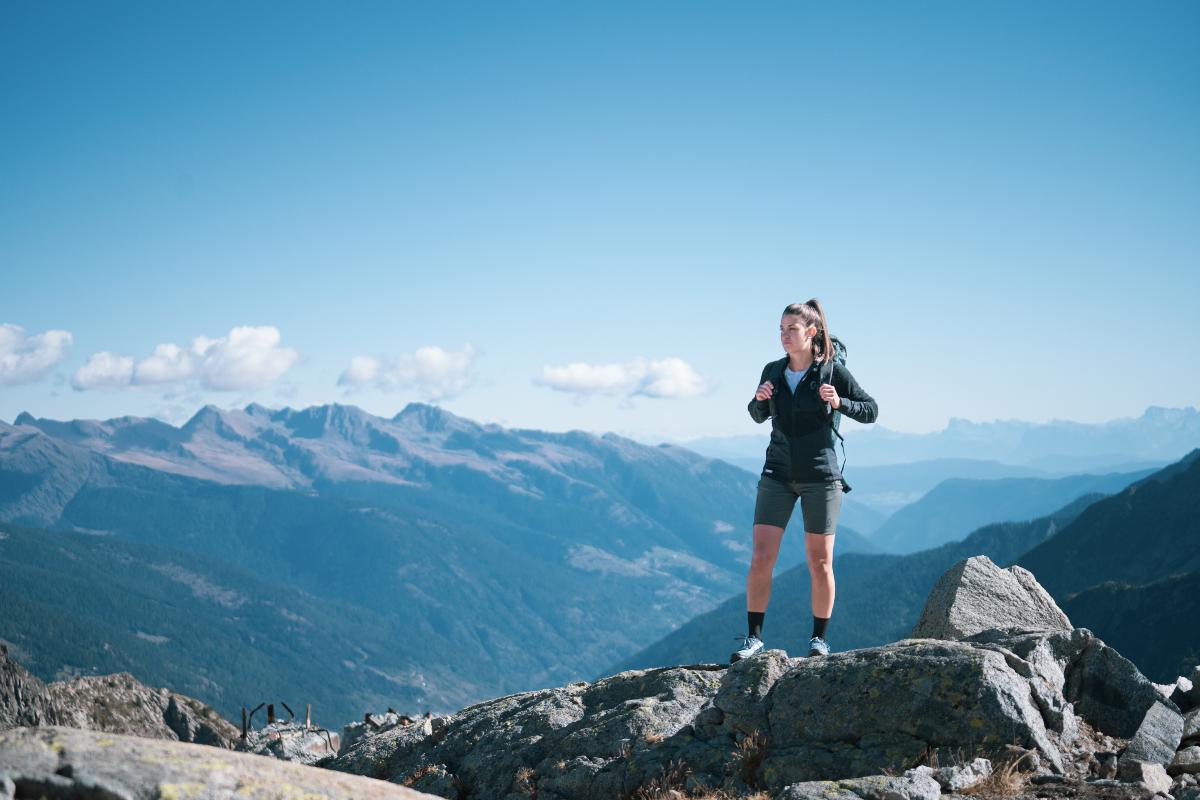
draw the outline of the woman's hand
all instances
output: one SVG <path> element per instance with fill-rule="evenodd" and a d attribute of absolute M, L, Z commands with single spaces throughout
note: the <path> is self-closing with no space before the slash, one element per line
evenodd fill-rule
<path fill-rule="evenodd" d="M 766 381 L 758 387 L 754 398 L 759 401 L 764 401 L 770 399 L 773 393 L 773 383 L 770 381 Z"/>
<path fill-rule="evenodd" d="M 835 388 L 832 384 L 825 383 L 819 387 L 819 395 L 822 400 L 830 404 L 831 408 L 836 409 L 840 408 L 840 399 Z"/>

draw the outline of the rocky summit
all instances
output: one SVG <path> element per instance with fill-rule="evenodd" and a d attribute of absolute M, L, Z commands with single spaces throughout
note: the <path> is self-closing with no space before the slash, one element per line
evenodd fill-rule
<path fill-rule="evenodd" d="M 885 645 L 799 659 L 773 649 L 734 664 L 698 664 L 626 671 L 600 680 L 503 696 L 442 716 L 369 715 L 346 729 L 340 750 L 335 737 L 305 732 L 289 744 L 282 730 L 262 729 L 255 755 L 112 734 L 47 726 L 64 718 L 53 694 L 11 664 L 4 668 L 0 706 L 9 724 L 26 725 L 0 734 L 0 800 L 26 798 L 143 799 L 440 797 L 509 800 L 655 800 L 659 798 L 786 800 L 926 800 L 966 796 L 1200 799 L 1200 668 L 1166 686 L 1152 683 L 1128 660 L 1084 628 L 1075 628 L 1026 569 L 1000 567 L 979 555 L 952 566 L 931 593 L 913 636 Z M 121 698 L 121 685 L 94 678 L 93 707 L 107 686 Z M 95 713 L 72 717 L 83 728 L 104 724 Z"/>
<path fill-rule="evenodd" d="M 501 697 L 454 713 L 368 733 L 321 766 L 398 783 L 444 797 L 538 798 L 545 800 L 674 797 L 912 798 L 961 793 L 1048 796 L 1141 797 L 1156 791 L 1194 799 L 1197 705 L 1177 687 L 1158 687 L 1087 629 L 1073 628 L 1028 572 L 1002 570 L 984 557 L 953 566 L 931 597 L 919 627 L 938 630 L 944 638 L 921 637 L 814 658 L 793 658 L 776 649 L 731 665 L 707 664 L 627 671 L 605 679 Z M 1004 587 L 1022 601 L 999 603 L 979 587 Z"/>
<path fill-rule="evenodd" d="M 10 657 L 5 646 L 0 645 L 0 730 L 21 726 L 60 726 L 233 748 L 238 739 L 240 731 L 209 707 L 195 699 L 160 688 L 149 688 L 127 673 L 82 677 L 45 684 Z"/>
<path fill-rule="evenodd" d="M 42 728 L 21 728 L 0 732 L 0 800 L 250 800 L 415 800 L 426 796 L 390 783 L 364 779 L 254 755 L 194 744 L 51 726 Z"/>

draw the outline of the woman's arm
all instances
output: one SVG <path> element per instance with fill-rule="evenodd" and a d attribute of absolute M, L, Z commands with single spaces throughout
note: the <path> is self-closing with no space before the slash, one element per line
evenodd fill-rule
<path fill-rule="evenodd" d="M 835 363 L 834 372 L 832 382 L 839 396 L 840 404 L 837 410 L 846 416 L 860 423 L 873 423 L 878 417 L 878 404 L 857 382 L 847 368 L 843 365 Z"/>
<path fill-rule="evenodd" d="M 769 400 L 765 400 L 759 401 L 753 396 L 748 405 L 748 410 L 751 417 L 756 423 L 761 423 L 770 418 L 770 404 Z M 761 386 L 766 380 L 770 365 L 769 363 L 763 369 L 758 386 Z"/>

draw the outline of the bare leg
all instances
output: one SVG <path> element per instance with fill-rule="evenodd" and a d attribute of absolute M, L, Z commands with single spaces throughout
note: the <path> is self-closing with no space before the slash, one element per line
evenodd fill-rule
<path fill-rule="evenodd" d="M 824 535 L 806 532 L 806 556 L 811 579 L 811 600 L 813 617 L 831 618 L 835 595 L 835 582 L 833 570 L 833 554 L 835 534 Z"/>
<path fill-rule="evenodd" d="M 770 598 L 773 569 L 778 555 L 784 528 L 756 523 L 753 527 L 754 543 L 751 564 L 746 580 L 747 610 L 754 612 L 765 612 Z"/>

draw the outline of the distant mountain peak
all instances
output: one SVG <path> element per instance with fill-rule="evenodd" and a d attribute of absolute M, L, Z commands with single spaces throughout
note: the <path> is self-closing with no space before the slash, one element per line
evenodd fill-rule
<path fill-rule="evenodd" d="M 247 415 L 269 419 L 276 413 L 273 409 L 270 409 L 258 403 L 249 403 L 243 410 Z"/>
<path fill-rule="evenodd" d="M 1175 408 L 1156 406 L 1149 406 L 1142 415 L 1142 419 L 1158 421 L 1181 421 L 1195 418 L 1200 414 L 1200 410 L 1194 407 L 1189 407 Z"/>
<path fill-rule="evenodd" d="M 393 422 L 404 423 L 418 427 L 423 430 L 430 432 L 438 432 L 443 431 L 456 424 L 461 418 L 437 406 L 416 402 L 412 402 L 393 417 Z"/>
<path fill-rule="evenodd" d="M 37 420 L 28 411 L 22 411 L 14 420 L 13 425 L 17 426 L 22 425 L 35 425 Z"/>
<path fill-rule="evenodd" d="M 357 406 L 333 403 L 324 405 L 312 406 L 299 410 L 286 409 L 273 417 L 281 421 L 297 436 L 310 439 L 319 439 L 331 433 L 335 436 L 356 442 L 365 441 L 366 432 L 378 427 L 378 419 Z"/>
<path fill-rule="evenodd" d="M 182 427 L 183 430 L 192 430 L 202 427 L 211 427 L 223 420 L 223 413 L 221 409 L 214 405 L 210 404 L 206 404 L 195 413 Z"/>

